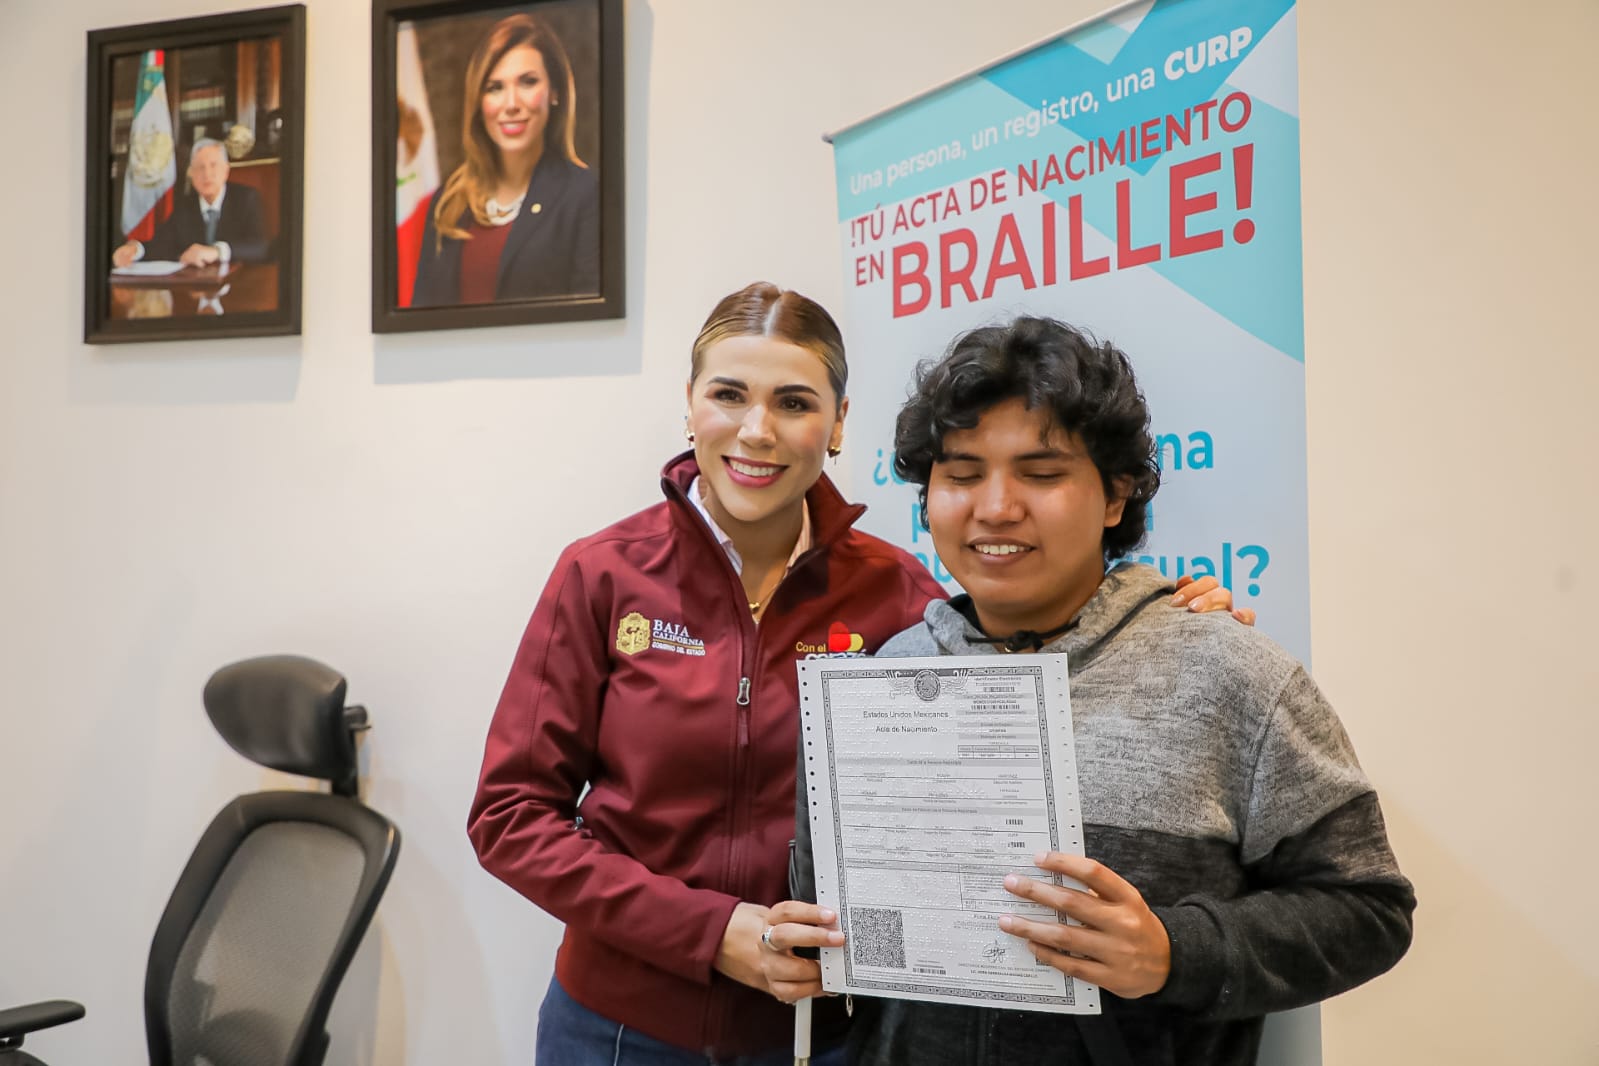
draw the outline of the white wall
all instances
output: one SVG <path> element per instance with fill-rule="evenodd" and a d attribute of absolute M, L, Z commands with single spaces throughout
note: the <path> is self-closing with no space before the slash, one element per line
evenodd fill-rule
<path fill-rule="evenodd" d="M 85 30 L 252 5 L 252 0 L 13 2 L 0 6 L 3 203 L 13 234 L 0 270 L 0 732 L 0 1004 L 67 995 L 88 1003 L 89 1019 L 31 1042 L 61 1065 L 138 1058 L 143 955 L 169 888 L 202 826 L 226 799 L 269 778 L 226 751 L 199 711 L 199 687 L 217 664 L 264 651 L 301 651 L 338 666 L 373 713 L 371 802 L 402 824 L 406 842 L 396 877 L 339 1006 L 333 1063 L 529 1063 L 535 1006 L 549 972 L 557 926 L 478 870 L 462 833 L 484 729 L 526 614 L 563 543 L 653 499 L 657 463 L 678 447 L 686 345 L 715 297 L 759 275 L 838 301 L 830 152 L 817 135 L 1094 13 L 1100 0 L 982 5 L 901 1 L 628 3 L 629 296 L 626 322 L 373 338 L 368 324 L 368 5 L 311 0 L 304 336 L 297 338 L 99 348 L 79 343 Z M 1599 1044 L 1599 930 L 1589 902 L 1599 679 L 1594 648 L 1595 434 L 1587 408 L 1599 387 L 1586 313 L 1596 284 L 1592 124 L 1599 11 L 1591 0 L 1550 0 L 1526 15 L 1488 4 L 1308 0 L 1301 35 L 1315 662 L 1384 797 L 1396 847 L 1421 896 L 1416 948 L 1395 973 L 1326 1007 L 1323 1026 L 1328 1064 L 1592 1063 Z"/>

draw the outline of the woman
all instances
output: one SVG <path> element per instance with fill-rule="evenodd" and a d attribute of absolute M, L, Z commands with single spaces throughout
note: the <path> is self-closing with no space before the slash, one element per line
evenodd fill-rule
<path fill-rule="evenodd" d="M 412 306 L 463 304 L 600 293 L 599 192 L 597 175 L 576 155 L 573 142 L 574 80 L 564 48 L 548 26 L 530 14 L 520 13 L 501 19 L 476 47 L 467 66 L 462 128 L 465 161 L 450 175 L 430 205 L 419 256 Z"/>
<path fill-rule="evenodd" d="M 945 593 L 910 554 L 851 528 L 865 508 L 847 503 L 822 473 L 824 459 L 842 448 L 847 370 L 840 333 L 826 310 L 802 296 L 761 282 L 730 295 L 713 309 L 693 347 L 686 432 L 694 448 L 668 463 L 661 479 L 666 500 L 568 547 L 559 559 L 525 633 L 491 726 L 468 830 L 484 867 L 567 925 L 541 1014 L 535 1060 L 545 1066 L 789 1063 L 792 1014 L 770 994 L 761 968 L 768 904 L 788 898 L 787 849 L 793 831 L 798 708 L 795 660 L 824 651 L 840 625 L 864 655 L 920 619 L 926 602 Z M 1219 589 L 1194 607 L 1227 606 L 1231 596 Z M 1216 587 L 1211 580 L 1186 589 L 1187 597 Z"/>

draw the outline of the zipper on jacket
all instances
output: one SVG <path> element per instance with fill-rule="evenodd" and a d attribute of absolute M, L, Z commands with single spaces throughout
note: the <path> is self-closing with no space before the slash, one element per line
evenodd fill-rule
<path fill-rule="evenodd" d="M 738 708 L 738 729 L 737 734 L 739 747 L 746 748 L 750 746 L 750 725 L 749 720 L 750 692 L 751 682 L 748 676 L 740 678 L 738 694 L 736 701 Z"/>

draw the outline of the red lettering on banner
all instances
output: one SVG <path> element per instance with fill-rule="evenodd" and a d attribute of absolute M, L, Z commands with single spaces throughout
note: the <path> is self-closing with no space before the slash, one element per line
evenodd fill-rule
<path fill-rule="evenodd" d="M 1223 130 L 1228 133 L 1235 133 L 1242 129 L 1248 122 L 1251 114 L 1252 106 L 1250 98 L 1245 93 L 1235 92 L 1222 99 L 1218 113 L 1218 121 Z M 1229 106 L 1236 103 L 1240 105 L 1240 112 L 1238 118 L 1232 122 L 1228 121 Z"/>
<path fill-rule="evenodd" d="M 1253 174 L 1254 144 L 1246 144 L 1233 148 L 1235 197 L 1237 208 L 1241 211 L 1249 211 L 1253 202 Z M 1255 233 L 1254 222 L 1246 218 L 1240 220 L 1235 224 L 1233 232 L 1235 240 L 1239 243 L 1250 243 Z"/>
<path fill-rule="evenodd" d="M 1043 277 L 1042 284 L 1047 287 L 1057 283 L 1056 221 L 1056 205 L 1054 201 L 1047 201 L 1042 208 L 1043 257 Z"/>
<path fill-rule="evenodd" d="M 1158 242 L 1138 248 L 1131 248 L 1131 182 L 1126 178 L 1117 183 L 1116 189 L 1117 205 L 1116 224 L 1117 252 L 1116 263 L 1117 269 L 1125 269 L 1157 261 L 1161 258 L 1161 248 Z"/>
<path fill-rule="evenodd" d="M 1036 287 L 1036 281 L 1014 215 L 1008 214 L 1001 219 L 991 257 L 983 290 L 983 300 L 993 297 L 996 281 L 1010 277 L 1021 277 L 1023 289 L 1030 290 Z M 1004 258 L 1008 250 L 1011 257 Z"/>
<path fill-rule="evenodd" d="M 1086 261 L 1082 258 L 1083 234 L 1082 195 L 1078 194 L 1071 197 L 1068 203 L 1069 276 L 1071 280 L 1079 280 L 1107 272 L 1110 268 L 1110 260 L 1108 256 Z"/>
<path fill-rule="evenodd" d="M 896 208 L 891 234 L 896 234 L 911 229 L 917 229 L 962 213 L 957 194 L 953 188 L 949 188 L 917 197 L 907 203 L 902 203 Z"/>
<path fill-rule="evenodd" d="M 1139 125 L 1139 141 L 1138 150 L 1141 158 L 1145 158 L 1159 153 L 1160 149 L 1159 133 L 1160 129 L 1160 119 L 1151 118 Z"/>
<path fill-rule="evenodd" d="M 1096 136 L 1057 155 L 1051 154 L 1014 164 L 1017 193 L 1048 191 L 1051 186 L 1082 181 L 1117 168 L 1131 166 L 1224 133 L 1235 134 L 1246 128 L 1252 117 L 1252 100 L 1246 93 L 1234 91 L 1220 100 L 1208 99 L 1176 112 L 1143 119 L 1117 130 L 1112 138 L 1109 134 Z M 981 201 L 973 200 L 972 209 L 982 206 Z"/>
<path fill-rule="evenodd" d="M 866 256 L 857 256 L 855 263 L 855 285 L 859 287 L 884 279 L 884 260 L 882 251 L 878 251 Z"/>
<path fill-rule="evenodd" d="M 1185 110 L 1179 123 L 1179 117 L 1175 114 L 1169 114 L 1166 118 L 1165 141 L 1168 150 L 1178 145 L 1188 147 L 1191 143 L 1191 112 Z"/>
<path fill-rule="evenodd" d="M 1215 209 L 1218 201 L 1217 193 L 1211 192 L 1192 197 L 1186 195 L 1186 183 L 1190 178 L 1218 171 L 1221 166 L 1221 153 L 1212 153 L 1200 158 L 1175 165 L 1170 170 L 1170 254 L 1173 258 L 1222 247 L 1223 237 L 1221 230 L 1212 230 L 1190 235 L 1187 231 L 1187 221 L 1190 216 Z"/>
<path fill-rule="evenodd" d="M 918 313 L 926 309 L 931 299 L 931 283 L 927 277 L 928 255 L 927 246 L 918 240 L 893 248 L 893 317 L 897 318 Z M 913 300 L 904 299 L 906 287 L 916 287 L 921 293 Z M 914 258 L 915 266 L 909 266 L 907 261 Z"/>
<path fill-rule="evenodd" d="M 1018 192 L 1045 191 L 1053 185 L 1065 184 L 1066 177 L 1063 173 L 1061 161 L 1058 157 L 1051 155 L 1044 158 L 1042 176 L 1039 172 L 1039 160 L 1018 164 L 1016 169 Z M 1078 175 L 1073 175 L 1073 180 L 1077 180 Z"/>
<path fill-rule="evenodd" d="M 1253 143 L 1235 144 L 1169 166 L 1165 180 L 1157 176 L 1112 178 L 1110 168 L 1146 152 L 1151 137 L 1200 140 L 1223 127 L 1239 129 L 1250 119 L 1248 97 L 1238 93 L 1185 111 L 1182 123 L 1157 119 L 1129 127 L 1114 138 L 1099 138 L 1061 154 L 1046 156 L 966 180 L 961 188 L 941 189 L 882 212 L 885 220 L 897 209 L 908 228 L 926 227 L 939 236 L 907 241 L 888 252 L 873 252 L 853 258 L 856 285 L 867 285 L 886 276 L 892 283 L 892 313 L 896 319 L 938 308 L 993 300 L 997 295 L 1060 285 L 1234 245 L 1248 245 L 1257 238 L 1256 163 Z M 1078 178 L 1071 168 L 1080 165 L 1102 178 L 1074 195 L 1037 196 L 1037 218 L 1028 211 L 1000 213 L 995 205 L 1026 192 L 1040 193 Z M 981 227 L 959 226 L 957 216 L 978 209 L 994 218 L 992 242 L 984 241 Z M 1106 254 L 1089 255 L 1090 212 L 1107 242 Z M 1229 188 L 1226 207 L 1237 212 L 1221 224 L 1222 188 Z M 1138 244 L 1140 235 L 1158 238 Z"/>
<path fill-rule="evenodd" d="M 977 244 L 975 234 L 968 228 L 960 228 L 940 235 L 941 308 L 951 307 L 951 292 L 957 285 L 963 290 L 967 302 L 974 302 L 977 298 L 971 278 L 977 264 Z M 951 252 L 957 244 L 966 250 L 965 262 L 959 269 L 953 266 Z"/>
<path fill-rule="evenodd" d="M 1080 164 L 1077 169 L 1073 169 L 1073 161 L 1074 157 L 1088 154 L 1086 146 L 1078 145 L 1069 150 L 1066 156 L 1066 166 L 1068 177 L 1073 181 L 1078 181 L 1089 175 L 1088 171 L 1082 170 Z"/>
<path fill-rule="evenodd" d="M 1100 164 L 1099 169 L 1103 170 L 1110 166 L 1122 166 L 1127 162 L 1124 141 L 1126 137 L 1126 131 L 1118 131 L 1116 138 L 1112 145 L 1107 143 L 1103 137 L 1097 138 L 1097 147 Z"/>

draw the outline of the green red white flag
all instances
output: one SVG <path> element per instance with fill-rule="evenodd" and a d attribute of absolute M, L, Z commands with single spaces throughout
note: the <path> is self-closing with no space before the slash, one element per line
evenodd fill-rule
<path fill-rule="evenodd" d="M 121 227 L 127 238 L 147 241 L 153 236 L 156 225 L 171 214 L 176 172 L 172 126 L 164 75 L 164 53 L 161 49 L 144 52 L 141 62 L 133 120 L 130 130 L 126 173 L 123 187 Z"/>
<path fill-rule="evenodd" d="M 398 307 L 410 307 L 428 207 L 440 183 L 435 131 L 425 84 L 414 22 L 406 21 L 398 25 L 396 42 L 396 86 L 398 111 L 396 169 L 396 247 L 398 271 Z"/>

